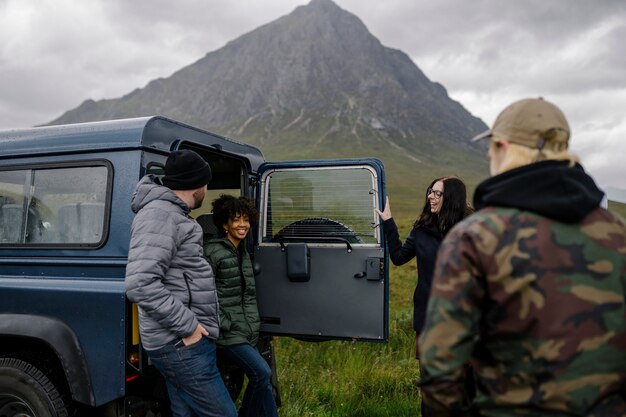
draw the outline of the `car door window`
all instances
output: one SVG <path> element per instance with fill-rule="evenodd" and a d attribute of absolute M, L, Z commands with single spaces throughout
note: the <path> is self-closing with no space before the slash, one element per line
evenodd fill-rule
<path fill-rule="evenodd" d="M 286 238 L 294 241 L 298 238 L 321 241 L 325 239 L 345 240 L 350 243 L 365 244 L 377 244 L 380 238 L 374 214 L 377 187 L 372 170 L 366 166 L 353 167 L 332 167 L 320 169 L 297 169 L 271 172 L 265 179 L 265 191 L 266 195 L 264 211 L 266 215 L 264 219 L 262 234 L 264 242 L 276 242 Z"/>

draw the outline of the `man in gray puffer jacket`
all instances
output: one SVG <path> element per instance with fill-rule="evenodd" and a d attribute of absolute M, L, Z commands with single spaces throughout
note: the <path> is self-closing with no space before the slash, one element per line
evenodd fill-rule
<path fill-rule="evenodd" d="M 138 305 L 141 342 L 152 362 L 165 378 L 174 417 L 201 416 L 237 416 L 236 410 L 217 368 L 215 358 L 215 342 L 219 333 L 218 302 L 213 271 L 202 253 L 202 229 L 188 213 L 202 204 L 211 176 L 210 166 L 196 153 L 189 150 L 171 152 L 167 160 L 162 185 L 154 175 L 147 175 L 139 182 L 133 195 L 131 206 L 136 215 L 133 221 L 125 283 L 127 297 Z"/>

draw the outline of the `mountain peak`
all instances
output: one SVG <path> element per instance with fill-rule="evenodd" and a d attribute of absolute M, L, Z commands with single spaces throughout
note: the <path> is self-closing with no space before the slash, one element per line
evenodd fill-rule
<path fill-rule="evenodd" d="M 314 9 L 328 11 L 332 10 L 336 11 L 337 10 L 343 10 L 336 3 L 331 0 L 311 0 L 308 5 L 302 7 L 316 8 Z"/>
<path fill-rule="evenodd" d="M 335 141 L 361 143 L 385 143 L 418 159 L 430 150 L 437 150 L 444 141 L 470 150 L 467 138 L 485 129 L 484 123 L 470 115 L 460 104 L 451 100 L 442 86 L 429 80 L 405 53 L 383 46 L 358 17 L 340 7 L 331 0 L 313 0 L 306 5 L 297 7 L 293 12 L 243 35 L 165 79 L 154 80 L 145 87 L 118 99 L 86 103 L 56 119 L 53 124 L 112 118 L 162 114 L 215 132 L 265 145 L 272 144 L 284 148 L 288 140 L 296 148 L 308 141 L 332 149 Z"/>
<path fill-rule="evenodd" d="M 361 20 L 353 14 L 343 9 L 331 0 L 313 0 L 309 3 L 298 7 L 290 14 L 269 24 L 271 30 L 281 32 L 287 30 L 292 35 L 296 32 L 315 38 L 309 40 L 313 41 L 317 40 L 326 41 L 330 40 L 334 36 L 336 41 L 341 41 L 342 39 L 351 40 L 370 37 L 373 38 Z"/>
<path fill-rule="evenodd" d="M 302 13 L 311 14 L 313 13 L 321 15 L 328 15 L 347 14 L 355 16 L 343 9 L 331 0 L 311 0 L 308 4 L 299 6 L 290 14 L 297 14 Z"/>

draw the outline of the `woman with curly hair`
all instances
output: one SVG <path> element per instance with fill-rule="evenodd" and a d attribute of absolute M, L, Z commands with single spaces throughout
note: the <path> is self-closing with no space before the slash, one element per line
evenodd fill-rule
<path fill-rule="evenodd" d="M 256 347 L 259 337 L 260 319 L 257 305 L 255 283 L 251 260 L 243 242 L 250 230 L 258 221 L 258 212 L 252 201 L 245 197 L 236 197 L 228 195 L 222 195 L 212 202 L 213 212 L 213 219 L 219 238 L 209 240 L 204 246 L 204 254 L 212 266 L 216 277 L 220 314 L 220 333 L 217 343 L 220 354 L 243 370 L 249 380 L 239 412 L 239 417 L 256 416 L 264 416 L 269 417 L 278 416 L 277 409 L 270 381 L 271 377 L 271 369 Z"/>

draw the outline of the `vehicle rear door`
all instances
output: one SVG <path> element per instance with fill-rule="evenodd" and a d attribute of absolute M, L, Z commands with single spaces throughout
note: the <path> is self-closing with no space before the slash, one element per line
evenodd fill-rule
<path fill-rule="evenodd" d="M 382 209 L 385 197 L 385 183 L 383 163 L 376 159 L 350 159 L 348 160 L 265 163 L 259 169 L 257 194 L 260 216 L 254 250 L 257 295 L 263 332 L 315 340 L 344 339 L 370 341 L 386 341 L 388 337 L 388 270 L 385 241 L 376 208 Z"/>

